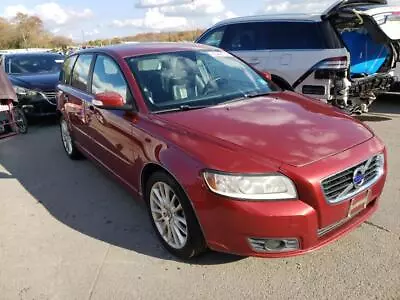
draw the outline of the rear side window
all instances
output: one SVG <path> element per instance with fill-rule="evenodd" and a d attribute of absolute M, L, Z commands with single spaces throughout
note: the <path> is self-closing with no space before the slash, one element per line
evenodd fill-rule
<path fill-rule="evenodd" d="M 336 33 L 332 27 L 328 22 L 252 22 L 230 25 L 227 29 L 223 40 L 222 47 L 227 50 L 235 51 L 258 50 L 293 50 L 334 49 L 343 47 Z"/>
<path fill-rule="evenodd" d="M 106 92 L 115 92 L 121 95 L 125 103 L 133 101 L 130 99 L 132 99 L 128 85 L 119 67 L 113 59 L 107 56 L 99 55 L 97 57 L 93 73 L 92 86 L 92 93 L 94 94 Z"/>
<path fill-rule="evenodd" d="M 75 66 L 73 70 L 72 77 L 71 85 L 74 87 L 83 91 L 87 91 L 88 89 L 88 85 L 90 68 L 93 56 L 92 54 L 83 54 L 78 56 L 78 58 L 75 64 Z"/>
<path fill-rule="evenodd" d="M 77 56 L 75 55 L 70 57 L 69 57 L 65 60 L 63 68 L 60 74 L 60 82 L 65 84 L 69 84 L 70 82 L 71 77 L 72 69 L 77 58 Z"/>
<path fill-rule="evenodd" d="M 225 30 L 225 27 L 223 27 L 214 30 L 208 33 L 199 40 L 199 43 L 207 45 L 216 47 L 220 47 L 221 42 L 223 38 Z"/>
<path fill-rule="evenodd" d="M 265 22 L 263 25 L 263 29 L 261 33 L 261 38 L 263 42 L 263 48 L 270 49 L 326 49 L 326 44 L 321 30 L 320 23 L 310 22 Z"/>

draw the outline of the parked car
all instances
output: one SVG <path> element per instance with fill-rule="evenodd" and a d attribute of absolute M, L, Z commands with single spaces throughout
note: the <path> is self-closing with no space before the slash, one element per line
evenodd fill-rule
<path fill-rule="evenodd" d="M 366 112 L 371 103 L 376 99 L 376 92 L 388 91 L 394 80 L 393 69 L 399 60 L 400 48 L 400 7 L 390 7 L 385 0 L 340 0 L 321 14 L 308 14 L 270 15 L 236 18 L 220 22 L 201 35 L 196 42 L 222 48 L 240 57 L 256 68 L 270 72 L 275 82 L 285 89 L 291 89 L 334 105 L 352 113 Z"/>
<path fill-rule="evenodd" d="M 135 198 L 143 199 L 147 205 L 150 219 L 161 242 L 172 254 L 185 259 L 198 255 L 207 248 L 248 256 L 279 257 L 302 254 L 318 248 L 338 238 L 364 221 L 376 210 L 386 177 L 386 153 L 384 145 L 366 126 L 337 109 L 291 91 L 283 91 L 258 71 L 222 50 L 204 45 L 164 43 L 143 43 L 135 45 L 124 45 L 80 51 L 66 59 L 57 93 L 62 143 L 68 156 L 74 159 L 82 154 L 101 165 L 130 190 Z"/>
<path fill-rule="evenodd" d="M 9 78 L 13 85 L 19 101 L 19 105 L 28 117 L 38 117 L 50 115 L 55 115 L 56 111 L 56 97 L 55 93 L 64 59 L 62 55 L 52 53 L 29 52 L 25 53 L 16 53 L 4 54 L 0 59 L 0 67 L 8 74 Z"/>

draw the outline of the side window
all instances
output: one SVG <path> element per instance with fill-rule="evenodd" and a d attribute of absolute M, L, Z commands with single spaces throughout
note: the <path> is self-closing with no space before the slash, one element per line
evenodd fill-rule
<path fill-rule="evenodd" d="M 324 38 L 322 35 L 320 23 L 312 22 L 265 22 L 261 31 L 261 39 L 262 43 L 261 47 L 264 49 L 323 49 L 326 47 Z"/>
<path fill-rule="evenodd" d="M 202 38 L 199 42 L 199 43 L 207 45 L 216 47 L 220 47 L 221 42 L 223 38 L 225 31 L 225 27 L 221 27 L 223 28 L 214 29 L 216 30 L 210 32 L 203 37 Z"/>
<path fill-rule="evenodd" d="M 232 51 L 240 51 L 257 50 L 259 42 L 258 29 L 259 26 L 258 23 L 244 23 L 242 24 L 237 24 L 231 25 L 227 28 L 222 46 L 224 49 Z"/>
<path fill-rule="evenodd" d="M 90 68 L 93 56 L 92 54 L 83 54 L 78 56 L 78 58 L 75 64 L 75 66 L 73 70 L 71 84 L 72 86 L 83 91 L 87 91 L 88 89 L 88 85 Z"/>
<path fill-rule="evenodd" d="M 122 96 L 125 103 L 132 101 L 132 97 L 126 81 L 119 67 L 115 61 L 112 58 L 102 55 L 97 56 L 97 57 L 93 73 L 92 86 L 92 93 L 94 94 L 111 91 L 116 92 Z"/>
<path fill-rule="evenodd" d="M 60 82 L 65 84 L 69 84 L 71 79 L 71 77 L 72 69 L 77 58 L 77 57 L 75 54 L 74 56 L 68 57 L 65 61 L 61 72 L 60 73 Z"/>

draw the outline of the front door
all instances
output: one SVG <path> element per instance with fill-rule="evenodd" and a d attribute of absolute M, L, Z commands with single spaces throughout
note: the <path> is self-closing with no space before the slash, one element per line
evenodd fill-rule
<path fill-rule="evenodd" d="M 138 152 L 137 145 L 132 137 L 135 116 L 133 112 L 101 109 L 95 106 L 89 100 L 85 107 L 87 126 L 87 131 L 92 140 L 95 155 L 99 162 L 127 185 L 135 190 L 137 189 L 137 173 L 135 170 L 136 157 Z M 127 82 L 120 68 L 113 58 L 105 55 L 98 55 L 95 61 L 91 83 L 91 92 L 93 96 L 92 100 L 96 98 L 96 94 L 111 91 L 119 93 L 128 105 L 133 102 L 133 98 Z"/>

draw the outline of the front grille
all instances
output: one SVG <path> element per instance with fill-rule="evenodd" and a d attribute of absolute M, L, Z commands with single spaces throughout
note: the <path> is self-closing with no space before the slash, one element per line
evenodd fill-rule
<path fill-rule="evenodd" d="M 43 94 L 46 98 L 46 100 L 47 100 L 53 104 L 56 104 L 56 92 L 54 91 L 44 91 L 42 92 Z"/>
<path fill-rule="evenodd" d="M 54 91 L 46 91 L 44 92 L 43 92 L 49 99 L 57 97 L 56 96 L 56 92 Z"/>
<path fill-rule="evenodd" d="M 326 200 L 330 203 L 338 203 L 354 196 L 358 193 L 368 188 L 376 182 L 380 178 L 383 173 L 383 155 L 377 155 L 359 164 L 327 178 L 323 180 L 321 184 Z M 363 173 L 363 182 L 357 186 L 354 181 L 355 171 Z"/>

